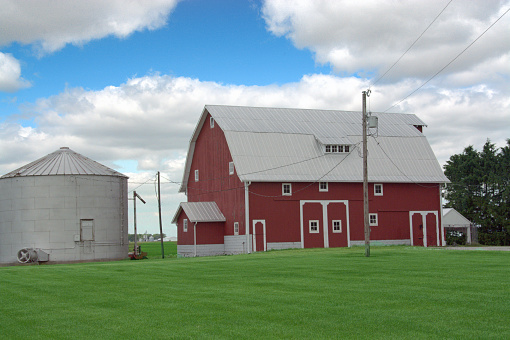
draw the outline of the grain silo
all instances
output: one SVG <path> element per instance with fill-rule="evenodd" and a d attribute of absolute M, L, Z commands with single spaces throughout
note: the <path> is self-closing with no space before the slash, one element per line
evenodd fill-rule
<path fill-rule="evenodd" d="M 125 259 L 128 255 L 127 180 L 126 176 L 77 153 L 66 147 L 62 148 L 27 165 L 0 177 L 0 263 L 9 263 L 43 261 L 59 262 Z"/>

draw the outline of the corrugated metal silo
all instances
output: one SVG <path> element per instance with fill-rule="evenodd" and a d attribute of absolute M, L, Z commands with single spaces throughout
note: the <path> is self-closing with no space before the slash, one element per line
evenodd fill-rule
<path fill-rule="evenodd" d="M 128 227 L 127 180 L 126 176 L 64 147 L 27 165 L 0 177 L 0 263 L 10 263 L 25 262 L 39 253 L 39 260 L 45 260 L 45 254 L 49 255 L 47 260 L 54 262 L 107 260 L 124 259 L 128 254 Z"/>

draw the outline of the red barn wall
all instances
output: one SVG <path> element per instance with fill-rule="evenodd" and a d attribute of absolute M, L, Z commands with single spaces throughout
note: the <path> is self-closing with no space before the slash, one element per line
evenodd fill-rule
<path fill-rule="evenodd" d="M 300 200 L 347 200 L 349 207 L 350 241 L 364 241 L 363 202 L 362 183 L 328 183 L 328 192 L 319 192 L 319 183 L 292 183 L 292 196 L 282 196 L 282 183 L 252 183 L 249 188 L 250 220 L 257 219 L 266 220 L 267 242 L 297 242 L 301 241 L 300 226 Z M 371 226 L 371 240 L 403 240 L 410 239 L 409 211 L 438 211 L 439 216 L 440 209 L 439 184 L 387 183 L 383 183 L 383 196 L 374 196 L 374 183 L 369 183 L 369 213 L 378 213 L 378 226 Z M 331 207 L 328 206 L 328 231 L 330 246 L 347 246 L 346 230 L 347 226 L 345 206 L 340 203 L 330 203 Z M 323 218 L 322 205 L 318 203 L 311 204 L 307 202 L 304 206 L 303 215 L 303 226 L 305 234 L 309 227 L 308 223 L 310 219 L 320 221 L 320 233 L 311 238 L 305 237 L 305 247 L 323 245 Z M 333 234 L 332 229 L 332 222 L 335 218 L 342 220 L 342 234 Z M 426 227 L 435 228 L 435 221 Z"/>
<path fill-rule="evenodd" d="M 226 218 L 226 223 L 223 224 L 223 229 L 224 235 L 234 235 L 234 222 L 239 222 L 239 234 L 245 234 L 245 226 L 244 183 L 240 181 L 235 170 L 234 175 L 229 175 L 229 163 L 232 159 L 223 131 L 216 121 L 211 129 L 210 120 L 210 116 L 208 113 L 204 124 L 200 132 L 196 142 L 188 181 L 187 192 L 188 202 L 203 202 L 214 201 Z M 195 170 L 199 169 L 199 181 L 195 183 Z"/>
<path fill-rule="evenodd" d="M 187 216 L 183 210 L 182 210 L 177 220 L 177 234 L 178 244 L 181 245 L 193 245 L 194 243 L 194 238 L 193 223 L 190 222 Z M 183 221 L 184 219 L 188 219 L 188 227 L 187 232 L 183 232 Z"/>

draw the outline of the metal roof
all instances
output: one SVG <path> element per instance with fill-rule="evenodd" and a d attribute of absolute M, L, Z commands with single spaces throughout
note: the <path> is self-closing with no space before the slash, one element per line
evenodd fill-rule
<path fill-rule="evenodd" d="M 470 221 L 456 210 L 452 208 L 443 208 L 443 213 L 442 224 L 446 226 L 468 226 L 472 224 L 472 222 Z"/>
<path fill-rule="evenodd" d="M 270 108 L 207 105 L 204 109 L 190 142 L 181 191 L 185 192 L 196 141 L 208 113 L 214 118 L 216 123 L 224 132 L 240 181 L 315 181 L 362 182 L 362 161 L 361 150 L 362 112 L 327 110 Z M 377 134 L 369 138 L 368 147 L 369 182 L 404 182 L 441 183 L 448 182 L 426 138 L 415 126 L 426 126 L 424 122 L 415 115 L 394 113 L 372 113 L 378 117 L 379 129 L 370 131 Z M 346 144 L 351 146 L 350 153 L 325 154 L 323 148 L 325 144 Z"/>
<path fill-rule="evenodd" d="M 173 218 L 172 223 L 176 223 L 177 219 L 183 209 L 187 217 L 190 222 L 225 222 L 226 220 L 215 202 L 181 202 L 179 207 Z"/>
<path fill-rule="evenodd" d="M 8 173 L 1 177 L 0 178 L 31 176 L 67 175 L 98 175 L 105 176 L 128 177 L 120 173 L 86 157 L 66 147 L 61 147 L 60 149 L 26 165 Z"/>

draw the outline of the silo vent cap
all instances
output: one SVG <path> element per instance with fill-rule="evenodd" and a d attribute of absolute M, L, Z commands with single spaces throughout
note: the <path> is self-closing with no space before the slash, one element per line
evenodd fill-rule
<path fill-rule="evenodd" d="M 69 147 L 62 147 L 59 149 L 69 149 Z"/>

